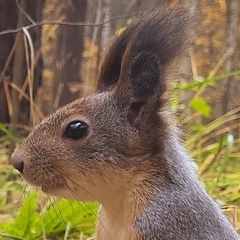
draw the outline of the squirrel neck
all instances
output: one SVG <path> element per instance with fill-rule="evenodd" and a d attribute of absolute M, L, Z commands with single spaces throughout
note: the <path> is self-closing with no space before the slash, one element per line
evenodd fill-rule
<path fill-rule="evenodd" d="M 149 201 L 149 197 L 147 193 L 142 191 L 143 187 L 146 191 L 146 186 L 140 186 L 141 184 L 139 181 L 138 185 L 134 185 L 129 182 L 129 184 L 127 188 L 121 191 L 121 190 L 116 191 L 113 195 L 110 194 L 105 198 L 100 207 L 98 216 L 97 237 L 98 240 L 126 240 L 126 239 L 130 240 L 134 239 L 135 240 L 140 239 L 136 230 L 133 226 L 135 220 L 142 211 L 146 208 Z M 131 180 L 134 182 L 134 179 Z"/>
<path fill-rule="evenodd" d="M 101 206 L 99 212 L 97 239 L 111 239 L 119 240 L 132 239 L 137 240 L 142 239 L 134 226 L 137 219 L 142 216 L 150 204 L 150 202 L 158 201 L 159 196 L 161 199 L 161 191 L 166 192 L 168 187 L 167 180 L 173 183 L 179 181 L 184 181 L 185 176 L 183 174 L 181 164 L 186 168 L 186 163 L 181 162 L 188 161 L 187 156 L 177 139 L 169 137 L 168 142 L 171 149 L 166 149 L 164 155 L 162 153 L 157 153 L 153 156 L 144 157 L 152 159 L 145 159 L 142 163 L 143 165 L 139 164 L 137 168 L 132 170 L 131 178 L 127 178 L 131 175 L 126 174 L 126 178 L 119 179 L 123 184 L 115 184 L 123 186 L 122 188 L 115 188 L 114 193 L 109 191 L 109 194 L 105 194 L 104 198 L 101 202 Z M 130 161 L 138 161 L 138 158 L 142 160 L 142 155 L 131 159 Z M 195 173 L 189 164 L 188 174 Z"/>
<path fill-rule="evenodd" d="M 193 187 L 188 185 L 190 181 L 195 185 L 198 181 L 196 178 L 191 162 L 176 136 L 169 136 L 166 142 L 164 154 L 160 153 L 157 153 L 148 160 L 141 162 L 145 165 L 139 165 L 137 169 L 131 174 L 131 179 L 121 179 L 125 184 L 122 189 L 118 189 L 113 193 L 109 193 L 109 195 L 104 197 L 104 199 L 101 203 L 99 214 L 98 229 L 98 239 L 118 239 L 116 240 L 132 239 L 136 240 L 141 238 L 136 230 L 135 224 L 146 212 L 149 207 L 152 208 L 154 205 L 156 208 L 163 207 L 157 205 L 162 203 L 162 200 L 158 201 L 163 197 L 165 202 L 166 198 L 160 194 L 167 195 L 169 184 L 170 181 L 173 186 L 185 186 L 190 188 Z M 158 209 L 152 209 L 153 212 Z"/>

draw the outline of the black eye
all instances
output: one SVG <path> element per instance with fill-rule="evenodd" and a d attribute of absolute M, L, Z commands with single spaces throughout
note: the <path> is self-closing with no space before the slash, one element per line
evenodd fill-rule
<path fill-rule="evenodd" d="M 77 140 L 78 139 L 80 139 L 86 135 L 88 129 L 88 125 L 81 121 L 77 120 L 68 124 L 66 128 L 64 133 L 64 137 Z"/>

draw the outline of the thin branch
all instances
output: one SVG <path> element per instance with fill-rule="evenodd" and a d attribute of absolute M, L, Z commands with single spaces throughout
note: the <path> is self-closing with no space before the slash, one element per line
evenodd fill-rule
<path fill-rule="evenodd" d="M 20 36 L 18 33 L 17 37 L 16 37 L 13 45 L 6 61 L 5 60 L 5 64 L 0 74 L 0 82 L 1 84 L 2 80 L 5 76 L 5 74 L 9 66 L 10 62 L 12 59 L 14 52 L 16 49 L 19 42 L 19 38 Z"/>
<path fill-rule="evenodd" d="M 13 29 L 4 30 L 0 32 L 0 35 L 4 35 L 12 33 L 16 33 L 21 32 L 24 27 L 25 31 L 38 26 L 49 25 L 60 25 L 73 26 L 94 27 L 98 27 L 108 23 L 114 21 L 131 17 L 137 16 L 140 14 L 132 14 L 134 15 L 123 16 L 119 16 L 112 18 L 111 19 L 107 21 L 103 21 L 99 23 L 93 23 L 75 22 L 61 21 L 57 20 L 49 21 L 42 21 L 30 24 L 23 27 L 21 27 Z"/>
<path fill-rule="evenodd" d="M 6 79 L 3 79 L 3 82 L 10 86 L 14 89 L 19 93 L 21 93 L 24 98 L 28 101 L 30 101 L 30 100 L 29 96 L 25 93 L 23 91 L 18 85 Z M 36 112 L 41 119 L 43 119 L 45 117 L 43 113 L 37 105 L 33 102 L 33 106 Z"/>
<path fill-rule="evenodd" d="M 32 120 L 32 116 L 35 116 L 33 110 L 33 88 L 34 70 L 34 48 L 31 36 L 28 31 L 24 28 L 22 28 L 23 32 L 25 35 L 24 41 L 26 58 L 27 70 L 28 73 L 27 73 L 29 89 L 30 103 L 30 110 L 32 114 L 31 115 L 30 122 L 33 123 L 33 127 L 35 123 L 33 118 Z M 30 59 L 29 56 L 29 51 L 30 53 Z M 29 45 L 29 49 L 28 51 L 28 47 Z"/>
<path fill-rule="evenodd" d="M 9 88 L 9 86 L 6 82 L 6 79 L 4 78 L 2 78 L 3 85 L 7 104 L 9 115 L 10 116 L 12 116 L 13 112 L 13 105 L 11 96 Z"/>
<path fill-rule="evenodd" d="M 31 17 L 21 6 L 18 0 L 15 0 L 17 6 L 20 11 L 21 12 L 22 12 L 27 19 L 33 24 L 37 24 L 36 23 Z"/>

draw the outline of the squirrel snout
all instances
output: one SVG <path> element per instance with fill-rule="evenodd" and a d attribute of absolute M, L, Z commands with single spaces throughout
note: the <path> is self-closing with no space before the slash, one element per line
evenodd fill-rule
<path fill-rule="evenodd" d="M 15 151 L 11 156 L 11 162 L 14 168 L 20 172 L 22 175 L 24 168 L 24 163 L 21 157 L 21 155 L 20 155 Z"/>

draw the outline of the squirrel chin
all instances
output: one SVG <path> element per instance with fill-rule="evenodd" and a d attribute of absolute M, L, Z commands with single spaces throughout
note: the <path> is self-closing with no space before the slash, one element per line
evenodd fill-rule
<path fill-rule="evenodd" d="M 65 196 L 65 198 L 69 198 L 73 199 L 73 195 L 72 197 L 69 191 L 68 192 L 66 188 L 62 187 L 52 187 L 48 185 L 44 185 L 46 186 L 41 186 L 41 190 L 46 194 L 55 196 L 60 197 Z"/>
<path fill-rule="evenodd" d="M 43 192 L 47 194 L 51 194 L 54 190 L 48 185 L 44 185 L 46 186 L 42 186 L 40 187 Z"/>
<path fill-rule="evenodd" d="M 61 194 L 67 191 L 65 187 L 63 186 L 53 186 L 50 184 L 46 185 L 43 185 L 40 187 L 43 192 L 47 194 L 55 195 L 56 196 L 60 196 L 64 194 Z"/>
<path fill-rule="evenodd" d="M 46 186 L 41 186 L 41 190 L 46 194 L 63 198 L 68 199 L 70 199 L 80 201 L 84 201 L 95 200 L 94 198 L 93 200 L 91 196 L 86 196 L 86 193 L 79 194 L 79 193 L 74 191 L 70 189 L 65 187 L 66 186 L 56 186 L 44 185 Z"/>

